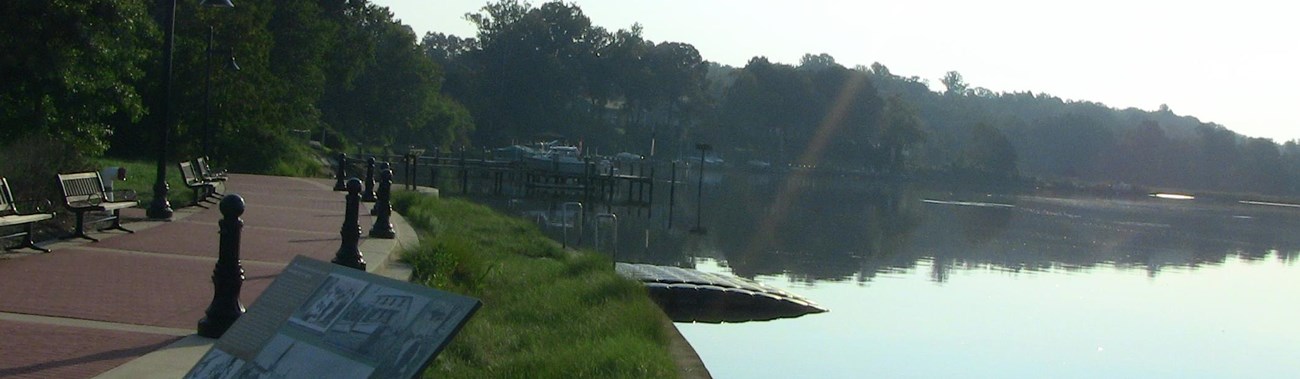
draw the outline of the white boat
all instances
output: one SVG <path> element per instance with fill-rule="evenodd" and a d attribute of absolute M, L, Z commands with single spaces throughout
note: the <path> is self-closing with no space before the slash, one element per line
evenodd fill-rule
<path fill-rule="evenodd" d="M 582 174 L 586 172 L 588 164 L 581 156 L 577 147 L 569 145 L 560 145 L 557 140 L 552 142 L 541 144 L 541 148 L 535 153 L 524 157 L 523 161 L 527 167 L 539 170 L 568 174 Z"/>

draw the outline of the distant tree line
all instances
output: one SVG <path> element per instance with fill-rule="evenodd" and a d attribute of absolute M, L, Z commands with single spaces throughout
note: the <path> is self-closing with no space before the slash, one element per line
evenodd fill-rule
<path fill-rule="evenodd" d="M 198 155 L 203 127 L 208 27 L 215 32 L 210 102 L 216 160 L 238 170 L 265 171 L 303 156 L 308 137 L 335 148 L 403 151 L 407 147 L 490 147 L 562 139 L 604 154 L 626 151 L 668 160 L 691 156 L 696 143 L 710 143 L 731 164 L 784 165 L 858 171 L 884 178 L 919 176 L 1006 180 L 1027 178 L 1285 194 L 1300 194 L 1300 143 L 1245 137 L 1219 126 L 1168 110 L 1113 109 L 1102 104 L 1028 92 L 997 93 L 965 82 L 956 70 L 939 79 L 945 90 L 934 92 L 924 78 L 895 76 L 885 65 L 845 67 L 828 54 L 807 54 L 794 66 L 756 57 L 740 68 L 705 61 L 690 43 L 646 40 L 639 24 L 612 31 L 596 25 L 576 5 L 553 1 L 536 6 L 516 0 L 494 1 L 465 17 L 479 28 L 472 38 L 432 33 L 419 38 L 387 9 L 363 0 L 239 0 L 233 9 L 206 9 L 182 0 L 177 11 L 173 106 L 178 120 L 171 149 L 175 158 Z M 112 155 L 151 158 L 160 120 L 163 2 L 139 0 L 0 1 L 0 144 L 37 145 L 30 141 L 66 145 L 85 156 Z M 242 71 L 223 69 L 233 54 Z"/>
<path fill-rule="evenodd" d="M 937 169 L 975 167 L 987 171 L 1005 171 L 1013 168 L 1023 175 L 1043 178 L 1205 190 L 1290 194 L 1300 193 L 1300 141 L 1288 141 L 1280 145 L 1269 139 L 1242 136 L 1218 124 L 1203 122 L 1194 117 L 1177 115 L 1164 104 L 1154 111 L 1112 108 L 1096 102 L 1064 100 L 1047 94 L 1027 92 L 997 93 L 967 84 L 957 72 L 949 72 L 940 80 L 946 90 L 942 92 L 931 91 L 924 80 L 893 75 L 879 63 L 858 69 L 869 72 L 883 95 L 898 96 L 916 105 L 932 139 L 915 151 L 919 166 Z"/>
<path fill-rule="evenodd" d="M 695 142 L 710 142 L 734 165 L 749 161 L 861 171 L 884 176 L 924 175 L 989 180 L 1024 178 L 1283 194 L 1300 192 L 1300 146 L 1296 140 L 1280 145 L 1268 139 L 1243 137 L 1217 124 L 1175 114 L 1163 105 L 1160 110 L 1115 109 L 1096 102 L 1066 100 L 1043 93 L 1022 92 L 998 93 L 968 83 L 954 70 L 939 79 L 945 90 L 934 92 L 924 78 L 895 76 L 882 63 L 847 68 L 827 54 L 806 54 L 797 65 L 779 64 L 757 56 L 740 69 L 704 61 L 689 43 L 645 41 L 640 24 L 612 32 L 593 24 L 577 5 L 551 1 L 535 7 L 525 2 L 502 0 L 465 16 L 480 28 L 473 39 L 430 32 L 422 40 L 423 51 L 446 68 L 444 92 L 465 104 L 476 119 L 475 143 L 489 146 L 563 138 L 608 152 L 629 151 L 667 159 L 689 156 Z"/>

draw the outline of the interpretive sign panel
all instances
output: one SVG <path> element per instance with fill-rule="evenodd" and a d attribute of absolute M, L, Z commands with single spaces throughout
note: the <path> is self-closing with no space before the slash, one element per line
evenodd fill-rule
<path fill-rule="evenodd" d="M 410 378 L 417 376 L 446 345 L 481 304 L 478 300 L 363 272 L 359 270 L 297 256 L 247 311 L 214 345 L 187 374 L 187 378 Z"/>

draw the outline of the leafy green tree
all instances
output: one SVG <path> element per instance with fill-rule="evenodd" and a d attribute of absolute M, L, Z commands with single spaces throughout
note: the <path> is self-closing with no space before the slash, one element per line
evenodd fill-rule
<path fill-rule="evenodd" d="M 818 71 L 834 67 L 839 66 L 833 57 L 825 53 L 815 55 L 811 54 L 806 54 L 801 57 L 799 67 L 800 69 L 812 71 Z"/>
<path fill-rule="evenodd" d="M 592 27 L 590 21 L 577 6 L 554 2 L 545 3 L 537 9 L 526 3 L 508 0 L 497 3 L 490 3 L 479 13 L 466 16 L 479 27 L 478 39 L 480 49 L 467 56 L 471 65 L 478 68 L 476 86 L 468 102 L 486 128 L 480 129 L 493 134 L 480 134 L 483 140 L 494 141 L 525 139 L 544 134 L 574 135 L 581 121 L 577 112 L 586 110 L 577 108 L 582 94 L 582 72 L 592 61 L 598 42 L 605 40 L 602 31 Z"/>
<path fill-rule="evenodd" d="M 1035 122 L 1019 136 L 1023 147 L 1016 148 L 1024 154 L 1026 165 L 1034 174 L 1050 177 L 1087 178 L 1098 175 L 1102 154 L 1114 141 L 1114 135 L 1111 129 L 1097 118 L 1079 113 L 1068 113 Z"/>
<path fill-rule="evenodd" d="M 153 43 L 159 34 L 148 18 L 145 2 L 138 0 L 53 0 L 49 1 L 0 1 L 0 106 L 0 140 L 13 141 L 24 137 L 49 136 L 69 143 L 82 153 L 91 156 L 101 154 L 108 146 L 108 137 L 114 133 L 113 116 L 130 123 L 138 121 L 145 111 L 140 92 L 134 85 L 145 74 L 145 66 L 153 63 Z"/>
<path fill-rule="evenodd" d="M 1198 139 L 1197 154 L 1193 157 L 1195 161 L 1193 167 L 1194 173 L 1203 188 L 1217 188 L 1226 189 L 1230 187 L 1236 189 L 1241 182 L 1236 176 L 1235 167 L 1239 165 L 1241 160 L 1241 154 L 1236 135 L 1222 126 L 1207 123 L 1199 125 L 1196 130 Z"/>
<path fill-rule="evenodd" d="M 811 85 L 806 78 L 800 77 L 793 66 L 772 63 L 763 57 L 755 57 L 744 67 L 723 101 L 721 112 L 722 121 L 727 124 L 726 128 L 737 131 L 740 138 L 736 143 L 744 150 L 767 153 L 768 159 L 778 163 L 789 163 L 796 158 L 799 135 L 798 130 L 804 128 L 809 122 L 799 107 L 811 94 Z"/>
<path fill-rule="evenodd" d="M 1013 146 L 1001 130 L 986 123 L 981 123 L 976 124 L 971 130 L 970 142 L 965 153 L 967 165 L 976 171 L 1004 178 L 1017 176 L 1017 155 Z"/>
<path fill-rule="evenodd" d="M 954 95 L 958 96 L 965 95 L 968 89 L 968 85 L 964 80 L 961 74 L 956 71 L 950 71 L 945 74 L 941 80 L 941 83 L 945 86 L 946 90 L 945 95 Z"/>
<path fill-rule="evenodd" d="M 1145 120 L 1138 125 L 1121 131 L 1120 130 L 1118 140 L 1103 157 L 1106 174 L 1110 179 L 1134 184 L 1153 185 L 1170 185 L 1174 183 L 1173 178 L 1167 177 L 1171 170 L 1176 170 L 1179 157 L 1175 152 L 1175 144 L 1155 121 Z M 1186 173 L 1183 169 L 1178 173 Z"/>
<path fill-rule="evenodd" d="M 913 146 L 925 141 L 927 135 L 922 121 L 918 115 L 915 106 L 905 101 L 900 96 L 892 96 L 887 99 L 884 106 L 882 127 L 877 146 L 877 153 L 880 158 L 877 167 L 879 171 L 890 174 L 899 174 L 903 172 L 908 149 Z"/>
<path fill-rule="evenodd" d="M 1289 186 L 1289 174 L 1281 170 L 1285 166 L 1280 148 L 1277 144 L 1270 139 L 1264 138 L 1248 138 L 1242 146 L 1242 157 L 1241 164 L 1237 167 L 1238 172 L 1237 176 L 1241 179 L 1243 184 L 1237 189 L 1245 191 L 1253 191 L 1267 193 L 1280 193 Z"/>

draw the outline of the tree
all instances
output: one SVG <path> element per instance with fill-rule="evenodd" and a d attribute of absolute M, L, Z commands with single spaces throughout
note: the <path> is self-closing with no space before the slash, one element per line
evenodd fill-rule
<path fill-rule="evenodd" d="M 82 1 L 0 1 L 0 105 L 0 140 L 12 141 L 31 136 L 46 136 L 67 142 L 87 157 L 99 155 L 108 147 L 108 137 L 114 133 L 111 117 L 119 117 L 123 124 L 138 121 L 145 111 L 140 92 L 134 84 L 144 76 L 146 66 L 153 63 L 153 43 L 158 35 L 146 12 L 145 2 L 138 0 L 86 0 Z"/>
<path fill-rule="evenodd" d="M 607 40 L 603 29 L 594 28 L 578 6 L 550 1 L 537 8 L 525 3 L 509 0 L 486 5 L 480 13 L 467 15 L 468 19 L 478 26 L 479 49 L 467 56 L 471 64 L 478 67 L 472 99 L 468 102 L 487 128 L 479 129 L 493 134 L 479 133 L 480 140 L 502 142 L 517 139 L 531 139 L 534 135 L 549 134 L 572 135 L 581 130 L 585 109 L 578 104 L 590 104 L 581 99 L 585 70 L 592 65 L 599 43 Z"/>
<path fill-rule="evenodd" d="M 1251 190 L 1268 193 L 1280 193 L 1289 186 L 1289 175 L 1281 169 L 1285 166 L 1279 146 L 1269 138 L 1248 138 L 1242 146 L 1242 160 L 1240 165 L 1237 169 L 1239 178 L 1243 180 L 1239 190 Z"/>
<path fill-rule="evenodd" d="M 834 58 L 828 54 L 824 53 L 818 55 L 806 54 L 801 57 L 799 67 L 801 70 L 818 71 L 823 70 L 838 66 Z"/>
<path fill-rule="evenodd" d="M 964 155 L 968 166 L 976 171 L 999 177 L 1012 177 L 1017 175 L 1017 155 L 1013 146 L 1002 131 L 986 123 L 980 122 L 971 129 L 970 142 Z"/>
<path fill-rule="evenodd" d="M 926 140 L 926 133 L 922 122 L 918 115 L 915 107 L 898 96 L 893 96 L 887 99 L 883 111 L 883 117 L 882 128 L 877 146 L 879 162 L 876 166 L 883 172 L 896 175 L 901 173 L 905 166 L 907 149 Z"/>
<path fill-rule="evenodd" d="M 950 71 L 945 74 L 941 80 L 946 89 L 945 95 L 956 96 L 966 95 L 968 84 L 964 82 L 962 75 L 956 71 Z"/>

